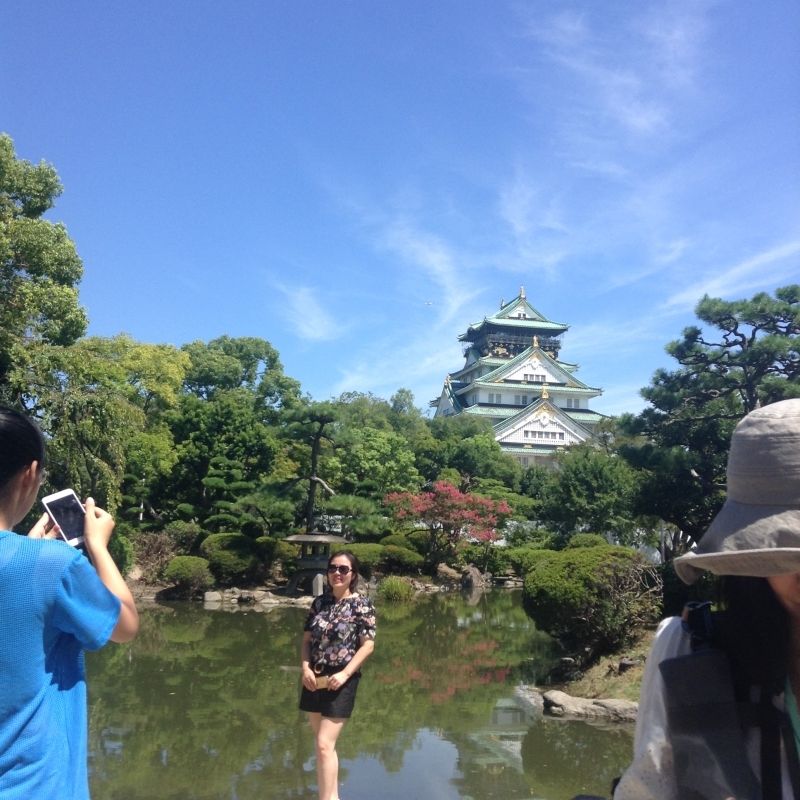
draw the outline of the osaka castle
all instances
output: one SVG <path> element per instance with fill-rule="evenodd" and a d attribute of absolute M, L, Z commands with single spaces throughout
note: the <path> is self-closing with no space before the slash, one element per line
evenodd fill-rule
<path fill-rule="evenodd" d="M 459 338 L 463 345 L 465 360 L 463 368 L 447 375 L 441 395 L 431 402 L 437 416 L 474 415 L 491 420 L 496 439 L 502 448 L 520 461 L 523 466 L 546 465 L 559 449 L 592 440 L 594 428 L 605 416 L 590 409 L 589 402 L 603 393 L 601 389 L 587 386 L 576 377 L 577 365 L 560 360 L 561 337 L 570 326 L 546 318 L 529 303 L 522 286 L 519 295 L 507 304 L 501 301 L 499 311 L 471 325 Z"/>

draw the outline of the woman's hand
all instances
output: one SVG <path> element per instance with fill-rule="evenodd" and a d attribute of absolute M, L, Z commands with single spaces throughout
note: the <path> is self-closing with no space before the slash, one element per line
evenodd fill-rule
<path fill-rule="evenodd" d="M 349 680 L 350 676 L 347 672 L 343 670 L 328 677 L 328 688 L 334 691 L 340 689 Z"/>
<path fill-rule="evenodd" d="M 93 556 L 97 549 L 106 550 L 115 525 L 115 520 L 108 512 L 96 506 L 94 501 L 91 497 L 86 499 L 85 506 L 84 534 L 88 549 Z"/>
<path fill-rule="evenodd" d="M 30 530 L 28 534 L 28 538 L 35 538 L 39 539 L 43 538 L 54 539 L 59 538 L 58 532 L 58 528 L 47 513 L 44 513 Z"/>
<path fill-rule="evenodd" d="M 311 667 L 307 665 L 303 667 L 302 680 L 303 686 L 310 691 L 316 691 L 317 687 L 316 676 Z"/>

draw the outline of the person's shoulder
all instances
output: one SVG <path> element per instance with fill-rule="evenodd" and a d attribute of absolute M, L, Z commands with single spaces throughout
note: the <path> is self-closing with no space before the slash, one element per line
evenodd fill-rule
<path fill-rule="evenodd" d="M 688 654 L 691 650 L 691 643 L 689 635 L 686 631 L 680 617 L 674 616 L 663 619 L 657 628 L 649 657 L 659 661 L 669 658 Z"/>
<path fill-rule="evenodd" d="M 366 595 L 357 592 L 350 595 L 350 601 L 355 607 L 363 609 L 371 609 L 373 606 L 371 599 Z"/>

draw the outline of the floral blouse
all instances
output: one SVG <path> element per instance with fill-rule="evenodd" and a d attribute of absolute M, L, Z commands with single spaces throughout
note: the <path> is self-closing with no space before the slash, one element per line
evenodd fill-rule
<path fill-rule="evenodd" d="M 358 594 L 353 594 L 338 601 L 330 593 L 324 593 L 314 599 L 303 630 L 311 632 L 310 660 L 312 665 L 339 666 L 343 667 L 350 661 L 365 639 L 374 639 L 376 632 L 376 619 L 374 607 L 368 597 Z"/>

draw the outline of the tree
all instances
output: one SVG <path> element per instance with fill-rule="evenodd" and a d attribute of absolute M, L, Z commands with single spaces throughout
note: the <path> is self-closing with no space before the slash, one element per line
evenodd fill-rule
<path fill-rule="evenodd" d="M 557 457 L 558 467 L 548 490 L 542 513 L 544 521 L 556 528 L 563 544 L 574 532 L 588 531 L 602 534 L 616 543 L 631 544 L 635 528 L 632 501 L 636 485 L 636 473 L 624 460 L 588 445 L 579 445 L 566 450 Z"/>
<path fill-rule="evenodd" d="M 676 410 L 680 405 L 716 413 L 726 407 L 736 420 L 762 405 L 800 395 L 800 284 L 776 289 L 774 298 L 763 292 L 748 300 L 726 301 L 705 295 L 694 311 L 702 322 L 720 333 L 708 336 L 699 325 L 684 328 L 683 338 L 667 345 L 667 352 L 681 364 L 681 370 L 657 372 L 652 385 L 641 392 L 656 408 L 667 412 Z M 709 404 L 715 400 L 731 398 L 733 402 L 722 407 Z"/>
<path fill-rule="evenodd" d="M 269 418 L 273 420 L 278 410 L 294 406 L 299 400 L 299 383 L 285 375 L 277 352 L 268 341 L 254 337 L 237 337 L 222 336 L 207 343 L 197 341 L 184 345 L 183 349 L 190 359 L 185 381 L 185 390 L 204 399 L 210 399 L 215 392 L 240 388 L 253 392 L 269 413 Z"/>
<path fill-rule="evenodd" d="M 319 402 L 300 405 L 287 412 L 285 433 L 302 449 L 298 459 L 300 463 L 298 473 L 301 479 L 308 481 L 304 515 L 306 533 L 313 531 L 316 505 L 316 497 L 318 486 L 322 486 L 329 494 L 335 494 L 334 490 L 318 475 L 324 448 L 333 444 L 333 431 L 339 416 L 337 407 L 331 402 Z"/>
<path fill-rule="evenodd" d="M 491 542 L 498 537 L 498 529 L 513 512 L 505 501 L 495 501 L 490 498 L 462 492 L 450 483 L 437 480 L 430 490 L 416 493 L 409 492 L 389 494 L 385 500 L 396 520 L 422 524 L 428 532 L 427 562 L 429 567 L 433 567 L 444 558 L 451 556 L 458 542 L 467 536 L 481 542 Z"/>
<path fill-rule="evenodd" d="M 82 276 L 83 266 L 75 247 L 64 226 L 41 218 L 62 192 L 62 186 L 54 168 L 43 162 L 36 165 L 16 157 L 12 140 L 6 134 L 0 134 L 0 394 L 6 402 L 21 402 L 19 395 L 26 385 L 17 371 L 25 365 L 30 346 L 40 343 L 70 345 L 84 333 L 87 323 L 85 312 L 78 303 L 77 285 Z"/>
<path fill-rule="evenodd" d="M 414 455 L 404 437 L 391 430 L 383 430 L 370 427 L 354 426 L 338 434 L 336 441 L 337 449 L 336 460 L 339 466 L 338 482 L 344 492 L 371 497 L 379 501 L 389 492 L 408 491 L 418 488 L 421 481 L 414 462 Z"/>
<path fill-rule="evenodd" d="M 706 330 L 698 326 L 686 327 L 682 339 L 669 343 L 667 350 L 681 365 L 675 370 L 659 370 L 641 394 L 651 405 L 637 416 L 625 415 L 619 421 L 623 431 L 640 439 L 620 444 L 620 453 L 643 475 L 635 505 L 638 514 L 656 514 L 679 529 L 671 538 L 669 555 L 677 555 L 699 540 L 724 500 L 725 467 L 731 434 L 738 420 L 755 407 L 789 397 L 800 396 L 800 285 L 777 288 L 774 297 L 761 292 L 749 300 L 726 301 L 705 296 L 695 309 Z"/>

